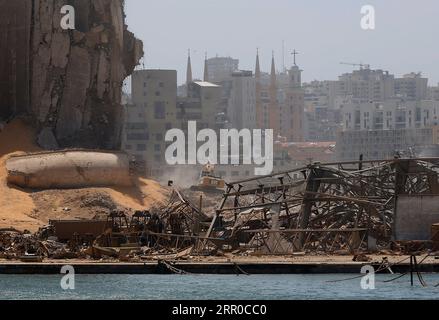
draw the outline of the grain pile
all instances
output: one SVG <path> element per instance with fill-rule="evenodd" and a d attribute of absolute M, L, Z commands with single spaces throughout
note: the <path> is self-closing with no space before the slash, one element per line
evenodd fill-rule
<path fill-rule="evenodd" d="M 134 178 L 134 186 L 121 188 L 90 188 L 66 190 L 25 190 L 7 185 L 6 179 L 7 175 L 5 164 L 6 160 L 13 154 L 19 154 L 40 151 L 39 147 L 35 144 L 36 138 L 35 131 L 22 120 L 14 120 L 0 132 L 0 228 L 6 228 L 13 227 L 20 230 L 35 231 L 52 219 L 90 219 L 108 213 L 111 209 L 132 210 L 146 210 L 167 201 L 169 195 L 168 190 L 164 188 L 157 182 L 140 177 Z"/>
<path fill-rule="evenodd" d="M 11 123 L 6 125 L 0 133 L 0 228 L 4 228 L 13 227 L 24 230 L 25 229 L 34 230 L 43 224 L 38 220 L 29 216 L 35 207 L 32 200 L 27 192 L 23 190 L 8 187 L 6 180 L 7 173 L 5 166 L 6 159 L 12 154 L 20 154 L 24 152 L 32 152 L 40 150 L 35 143 L 35 132 L 21 120 L 16 120 Z"/>

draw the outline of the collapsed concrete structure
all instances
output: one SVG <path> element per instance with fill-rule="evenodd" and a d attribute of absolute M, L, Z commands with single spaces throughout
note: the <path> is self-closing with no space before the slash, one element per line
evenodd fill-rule
<path fill-rule="evenodd" d="M 0 0 L 0 119 L 7 120 L 19 114 L 29 114 L 33 123 L 40 133 L 39 142 L 46 149 L 81 147 L 101 149 L 115 149 L 119 148 L 122 123 L 121 93 L 124 79 L 131 74 L 143 54 L 142 42 L 134 37 L 125 24 L 124 7 L 124 0 L 13 0 Z M 67 4 L 75 7 L 76 23 L 76 30 L 64 30 L 61 26 L 61 8 Z"/>

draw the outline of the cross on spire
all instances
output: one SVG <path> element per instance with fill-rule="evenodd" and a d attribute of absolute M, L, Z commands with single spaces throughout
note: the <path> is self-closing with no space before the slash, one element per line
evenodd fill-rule
<path fill-rule="evenodd" d="M 291 54 L 293 55 L 294 62 L 294 66 L 297 66 L 296 61 L 296 56 L 300 54 L 300 53 L 296 51 L 296 49 L 294 49 L 294 50 Z"/>

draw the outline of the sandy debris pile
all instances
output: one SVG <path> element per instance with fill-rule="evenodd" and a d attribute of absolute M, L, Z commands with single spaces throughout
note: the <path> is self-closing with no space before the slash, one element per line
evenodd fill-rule
<path fill-rule="evenodd" d="M 25 229 L 36 231 L 43 223 L 27 215 L 32 212 L 35 207 L 33 202 L 28 193 L 22 190 L 14 188 L 10 188 L 7 184 L 6 180 L 7 174 L 5 163 L 8 157 L 12 154 L 22 154 L 25 152 L 35 152 L 40 150 L 35 143 L 35 131 L 22 120 L 16 120 L 11 123 L 7 124 L 0 133 L 0 228 L 5 227 L 13 227 L 24 230 Z"/>
<path fill-rule="evenodd" d="M 141 210 L 146 210 L 166 202 L 169 195 L 168 190 L 155 181 L 150 180 L 140 177 L 134 179 L 134 187 L 98 188 L 92 188 L 61 190 L 25 190 L 9 186 L 6 181 L 7 175 L 5 164 L 6 160 L 12 155 L 41 151 L 36 144 L 36 132 L 22 120 L 15 120 L 5 126 L 4 130 L 0 132 L 0 228 L 8 228 L 13 227 L 20 230 L 28 230 L 35 232 L 51 220 L 61 220 L 91 219 L 97 216 L 106 215 L 112 210 L 117 209 L 130 211 Z"/>
<path fill-rule="evenodd" d="M 106 217 L 112 210 L 129 210 L 127 208 L 120 206 L 112 199 L 110 195 L 105 192 L 87 189 L 81 189 L 77 190 L 50 190 L 32 193 L 31 196 L 35 206 L 31 216 L 47 224 L 51 220 L 80 219 L 98 219 L 102 217 Z"/>

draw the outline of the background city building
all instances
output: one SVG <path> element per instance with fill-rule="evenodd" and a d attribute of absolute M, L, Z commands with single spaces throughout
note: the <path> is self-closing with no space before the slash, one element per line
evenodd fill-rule
<path fill-rule="evenodd" d="M 188 54 L 186 81 L 183 85 L 177 86 L 177 72 L 172 70 L 137 70 L 132 77 L 132 93 L 124 98 L 126 105 L 126 122 L 124 134 L 124 149 L 130 152 L 147 173 L 155 177 L 174 176 L 183 171 L 183 176 L 196 178 L 200 171 L 200 166 L 167 166 L 164 156 L 168 144 L 163 139 L 168 129 L 177 128 L 187 131 L 187 121 L 197 121 L 198 130 L 209 128 L 218 131 L 223 128 L 234 129 L 273 129 L 275 134 L 274 170 L 279 171 L 296 167 L 312 162 L 341 161 L 358 160 L 361 154 L 366 159 L 387 159 L 396 155 L 435 154 L 439 135 L 439 87 L 428 87 L 428 80 L 419 73 L 409 73 L 399 78 L 387 71 L 371 69 L 369 65 L 360 65 L 359 69 L 342 75 L 336 80 L 314 81 L 302 84 L 302 71 L 295 61 L 293 65 L 278 72 L 273 54 L 268 73 L 261 69 L 261 54 L 257 51 L 255 71 L 239 70 L 239 60 L 229 57 L 205 58 L 202 81 L 192 75 L 192 57 Z M 218 169 L 225 178 L 235 180 L 251 177 L 256 166 L 248 165 L 219 165 Z"/>

